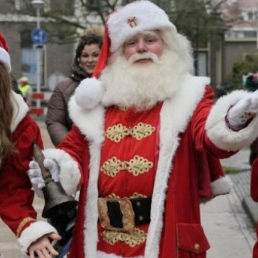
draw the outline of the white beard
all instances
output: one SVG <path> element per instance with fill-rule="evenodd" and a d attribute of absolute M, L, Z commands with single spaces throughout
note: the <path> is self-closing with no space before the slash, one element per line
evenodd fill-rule
<path fill-rule="evenodd" d="M 146 110 L 151 108 L 158 103 L 172 97 L 178 90 L 183 77 L 187 74 L 189 74 L 189 67 L 178 54 L 171 50 L 165 49 L 162 56 L 157 60 L 152 63 L 144 64 L 131 64 L 121 53 L 121 51 L 113 54 L 108 65 L 103 72 L 100 78 L 105 89 L 103 100 L 102 99 L 104 106 L 117 105 L 119 106 L 132 107 L 139 111 Z"/>

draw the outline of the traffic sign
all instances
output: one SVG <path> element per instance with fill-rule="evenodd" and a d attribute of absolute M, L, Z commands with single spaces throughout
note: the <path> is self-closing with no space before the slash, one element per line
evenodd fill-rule
<path fill-rule="evenodd" d="M 38 29 L 34 29 L 31 34 L 31 37 L 34 44 L 38 44 L 40 45 L 45 43 L 47 39 L 47 33 L 42 29 L 40 28 L 36 28 Z"/>

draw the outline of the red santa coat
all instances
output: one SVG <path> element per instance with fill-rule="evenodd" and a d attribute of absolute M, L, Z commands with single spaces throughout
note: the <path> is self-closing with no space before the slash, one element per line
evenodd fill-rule
<path fill-rule="evenodd" d="M 35 142 L 43 149 L 43 144 L 39 127 L 35 121 L 27 114 L 29 109 L 20 95 L 13 93 L 13 98 L 15 99 L 14 108 L 14 118 L 11 125 L 12 139 L 17 149 L 17 153 L 9 158 L 3 165 L 0 170 L 0 216 L 3 221 L 19 239 L 19 241 L 22 246 L 24 252 L 26 252 L 28 246 L 31 241 L 31 235 L 24 237 L 22 235 L 24 231 L 32 232 L 36 230 L 33 237 L 38 237 L 50 232 L 55 232 L 55 229 L 51 226 L 44 222 L 36 222 L 36 212 L 32 205 L 33 204 L 34 192 L 31 188 L 31 184 L 27 172 L 29 166 L 29 162 L 33 159 L 32 143 Z"/>
<path fill-rule="evenodd" d="M 251 177 L 251 185 L 250 190 L 252 199 L 257 202 L 258 202 L 258 159 L 257 159 L 253 162 L 252 166 Z M 258 258 L 258 242 L 257 240 L 253 248 L 253 258 Z M 258 221 L 256 224 L 256 234 L 258 240 Z"/>
<path fill-rule="evenodd" d="M 84 110 L 76 105 L 73 98 L 70 104 L 70 113 L 75 125 L 64 142 L 59 146 L 60 150 L 46 150 L 45 155 L 56 159 L 61 167 L 61 182 L 68 193 L 75 191 L 77 185 L 80 185 L 80 202 L 73 240 L 69 257 L 78 258 L 91 257 L 141 257 L 156 258 L 179 257 L 184 258 L 197 257 L 204 258 L 209 245 L 200 223 L 200 217 L 199 204 L 200 198 L 208 198 L 220 194 L 224 194 L 229 191 L 229 187 L 223 175 L 218 158 L 225 158 L 231 155 L 240 148 L 249 144 L 257 135 L 252 136 L 257 128 L 256 121 L 252 121 L 247 127 L 239 132 L 233 132 L 227 127 L 225 119 L 228 109 L 232 105 L 247 93 L 243 92 L 238 92 L 224 98 L 213 107 L 213 92 L 211 88 L 205 86 L 208 82 L 207 78 L 199 78 L 188 76 L 180 87 L 175 98 L 170 99 L 161 104 L 159 113 L 155 108 L 149 112 L 154 115 L 150 121 L 154 121 L 154 126 L 156 130 L 156 148 L 151 149 L 151 154 L 155 174 L 153 184 L 149 184 L 149 187 L 142 187 L 143 181 L 139 179 L 137 189 L 144 188 L 146 192 L 152 192 L 151 219 L 144 244 L 144 250 L 140 249 L 138 253 L 128 248 L 125 253 L 117 251 L 114 246 L 105 246 L 97 243 L 103 241 L 98 234 L 98 223 L 97 198 L 107 190 L 100 186 L 103 179 L 100 170 L 107 158 L 105 150 L 109 149 L 106 129 L 113 126 L 113 121 L 127 121 L 126 127 L 137 120 L 144 123 L 144 115 L 137 113 L 129 116 L 118 111 L 114 111 L 114 107 L 105 108 L 100 105 L 92 110 Z M 124 149 L 124 158 L 137 151 L 143 155 L 147 145 L 140 142 L 135 145 L 136 150 Z M 73 171 L 73 176 L 69 175 L 69 165 L 78 166 L 78 172 L 82 175 L 75 177 L 77 171 Z M 121 155 L 122 149 L 118 144 L 117 149 L 117 156 Z M 111 145 L 111 154 L 115 153 L 114 147 Z M 112 188 L 108 181 L 107 188 Z M 130 188 L 132 184 L 128 183 Z"/>

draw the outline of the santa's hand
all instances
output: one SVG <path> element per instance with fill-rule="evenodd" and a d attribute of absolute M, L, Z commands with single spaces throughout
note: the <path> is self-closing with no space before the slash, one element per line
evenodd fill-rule
<path fill-rule="evenodd" d="M 30 179 L 32 185 L 34 189 L 42 189 L 45 185 L 44 181 L 42 177 L 41 170 L 37 162 L 33 160 L 29 164 L 29 171 L 28 169 L 27 173 Z"/>
<path fill-rule="evenodd" d="M 33 160 L 34 161 L 31 161 L 29 165 L 29 169 L 27 172 L 31 182 L 34 188 L 42 189 L 45 185 L 45 183 L 42 177 L 42 173 L 40 168 L 37 162 Z M 52 178 L 55 182 L 58 182 L 59 180 L 59 167 L 57 163 L 54 160 L 50 159 L 44 159 L 43 164 L 45 168 L 46 168 L 50 171 Z"/>
<path fill-rule="evenodd" d="M 55 160 L 51 159 L 45 158 L 43 162 L 45 168 L 46 168 L 50 171 L 52 178 L 55 182 L 59 182 L 59 177 L 60 169 L 58 164 Z"/>
<path fill-rule="evenodd" d="M 256 90 L 256 91 L 240 100 L 233 106 L 232 106 L 228 112 L 227 117 L 229 124 L 232 128 L 244 128 L 248 120 L 255 116 L 258 112 L 258 90 Z"/>

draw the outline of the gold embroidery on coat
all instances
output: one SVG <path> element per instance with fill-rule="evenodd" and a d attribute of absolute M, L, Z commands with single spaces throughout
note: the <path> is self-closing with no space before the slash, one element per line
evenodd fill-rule
<path fill-rule="evenodd" d="M 111 245 L 113 245 L 119 241 L 121 241 L 130 246 L 130 247 L 134 247 L 146 241 L 146 235 L 147 235 L 144 231 L 137 228 L 135 228 L 129 233 L 120 232 L 104 230 L 102 233 L 102 237 L 104 241 Z"/>
<path fill-rule="evenodd" d="M 147 196 L 136 192 L 134 192 L 133 195 L 132 195 L 128 198 L 132 199 L 139 198 L 141 197 L 142 198 L 147 198 Z"/>
<path fill-rule="evenodd" d="M 114 177 L 122 170 L 124 169 L 124 162 L 123 162 L 115 157 L 112 157 L 112 158 L 106 161 L 101 167 L 101 171 L 105 174 L 109 176 Z"/>
<path fill-rule="evenodd" d="M 145 173 L 149 171 L 149 169 L 153 167 L 153 162 L 151 162 L 144 158 L 137 155 L 134 158 L 129 161 L 124 161 L 124 162 L 120 160 L 115 157 L 113 157 L 105 162 L 103 164 L 101 167 L 101 171 L 105 174 L 109 176 L 114 177 L 122 170 L 126 170 L 131 173 L 135 176 Z"/>
<path fill-rule="evenodd" d="M 122 138 L 123 139 L 125 135 L 126 127 L 121 124 L 118 124 L 114 126 L 108 128 L 105 134 L 106 134 L 106 137 L 115 142 L 120 142 Z"/>
<path fill-rule="evenodd" d="M 147 195 L 142 194 L 135 192 L 130 196 L 127 198 L 131 199 L 140 198 L 140 197 L 143 198 L 147 198 Z M 118 194 L 112 193 L 108 195 L 105 197 L 109 198 L 118 199 L 122 197 L 117 195 Z"/>
<path fill-rule="evenodd" d="M 123 124 L 118 124 L 108 128 L 105 133 L 106 137 L 115 142 L 120 142 L 123 138 L 127 136 L 131 136 L 138 140 L 140 140 L 151 135 L 155 130 L 155 127 L 152 126 L 141 122 L 132 128 L 128 128 L 122 125 Z"/>
<path fill-rule="evenodd" d="M 128 110 L 128 107 L 124 106 L 118 106 L 118 109 L 125 112 L 126 111 Z"/>
<path fill-rule="evenodd" d="M 28 222 L 35 221 L 35 219 L 30 217 L 27 217 L 23 219 L 20 223 L 16 231 L 16 235 L 19 237 L 21 232 L 23 228 Z"/>

